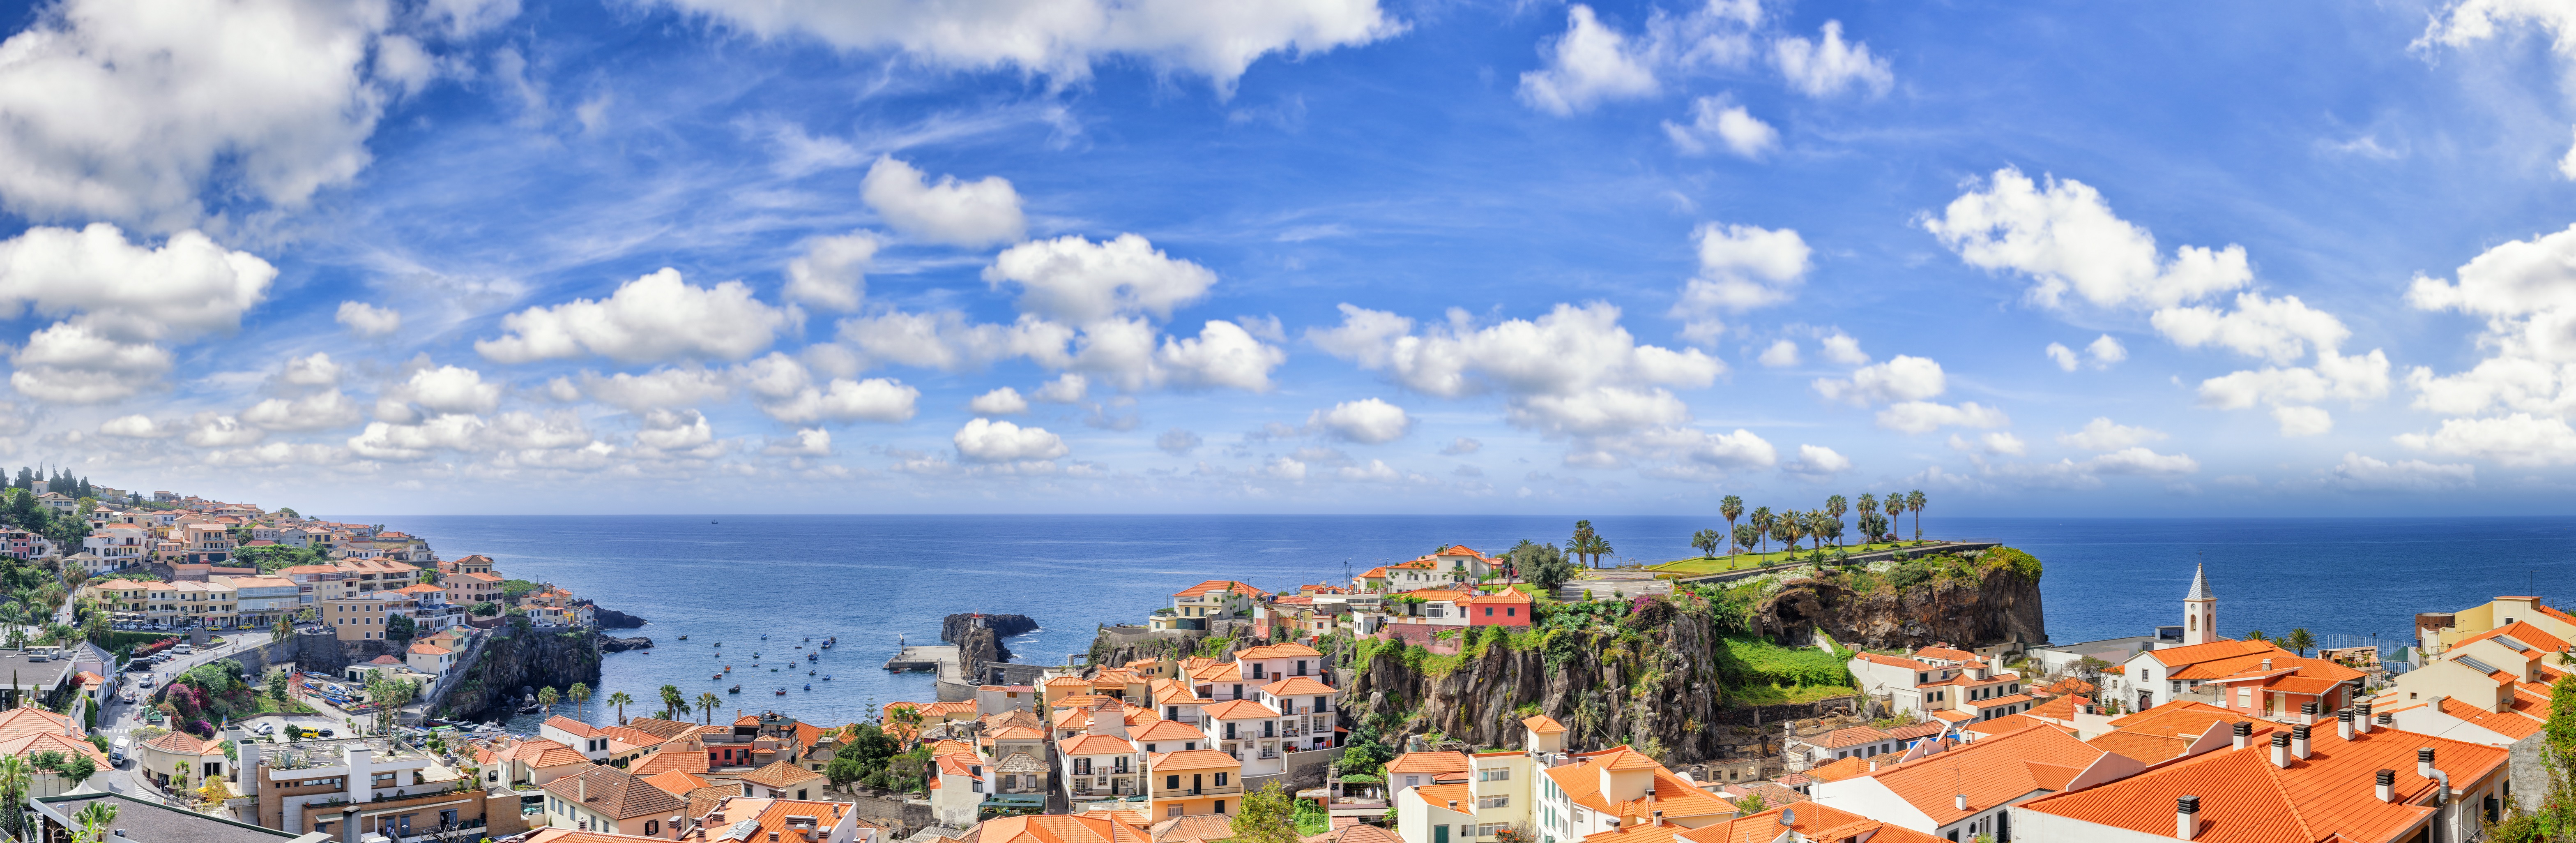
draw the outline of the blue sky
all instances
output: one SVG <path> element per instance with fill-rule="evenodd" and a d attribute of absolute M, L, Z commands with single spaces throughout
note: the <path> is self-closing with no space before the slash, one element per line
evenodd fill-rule
<path fill-rule="evenodd" d="M 0 440 L 17 462 L 67 464 L 100 482 L 367 512 L 935 511 L 1706 512 L 1723 493 L 1778 507 L 1920 487 L 1953 514 L 2316 514 L 2545 512 L 2576 464 L 2576 343 L 2576 10 L 2531 0 L 2359 4 L 1473 3 L 1348 0 L 1022 3 L 440 0 L 352 4 L 229 0 L 175 13 L 134 0 L 72 0 L 15 7 L 0 58 L 0 284 L 10 376 Z"/>

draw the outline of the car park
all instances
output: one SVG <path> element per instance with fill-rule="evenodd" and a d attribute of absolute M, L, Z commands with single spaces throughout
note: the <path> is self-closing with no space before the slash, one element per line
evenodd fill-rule
<path fill-rule="evenodd" d="M 172 652 L 182 655 L 193 654 L 194 648 L 188 644 L 179 644 L 172 648 Z"/>

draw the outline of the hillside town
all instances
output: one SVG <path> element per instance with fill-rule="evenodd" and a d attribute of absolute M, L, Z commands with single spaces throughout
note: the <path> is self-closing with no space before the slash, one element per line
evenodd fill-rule
<path fill-rule="evenodd" d="M 69 588 L 55 621 L 0 652 L 14 674 L 0 722 L 0 787 L 31 812 L 0 831 L 64 840 L 110 828 L 142 837 L 361 843 L 886 842 L 1043 843 L 1082 840 L 1164 843 L 1648 843 L 2187 840 L 2470 841 L 2561 795 L 2570 759 L 2546 747 L 2548 730 L 2576 728 L 2576 617 L 2527 595 L 2422 615 L 2404 659 L 2383 663 L 2378 650 L 2219 635 L 2222 587 L 2197 570 L 2172 625 L 2141 618 L 2143 635 L 2094 642 L 1931 641 L 1899 649 L 1730 637 L 1738 656 L 1823 661 L 1829 676 L 1768 691 L 1803 696 L 1750 705 L 1752 723 L 1698 727 L 1731 735 L 1714 758 L 1583 727 L 1589 713 L 1524 706 L 1493 714 L 1479 741 L 1418 728 L 1384 700 L 1353 695 L 1370 658 L 1457 659 L 1608 618 L 1635 628 L 1664 604 L 1696 604 L 1771 583 L 1898 572 L 1929 557 L 1968 571 L 2029 558 L 1994 544 L 1926 542 L 1837 574 L 1808 557 L 1718 584 L 1570 566 L 1558 552 L 1488 554 L 1461 544 L 1331 581 L 1272 591 L 1233 578 L 1199 581 L 1131 625 L 1104 626 L 1092 663 L 964 665 L 934 700 L 887 703 L 862 723 L 814 723 L 668 687 L 607 692 L 608 723 L 548 715 L 528 734 L 432 715 L 491 639 L 514 631 L 596 629 L 596 608 L 551 585 L 507 579 L 485 555 L 442 557 L 416 536 L 242 504 L 94 488 L 82 496 L 12 486 L 7 507 L 42 507 L 87 528 L 77 547 L 30 532 L 13 565 L 51 566 Z M 270 661 L 261 648 L 305 641 L 371 657 L 326 676 Z M 500 705 L 540 710 L 607 691 L 579 683 Z M 292 712 L 340 724 L 344 732 L 279 721 Z"/>

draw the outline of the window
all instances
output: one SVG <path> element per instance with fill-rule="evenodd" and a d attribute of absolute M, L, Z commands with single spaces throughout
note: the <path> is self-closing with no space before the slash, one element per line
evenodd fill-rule
<path fill-rule="evenodd" d="M 1500 808 L 1507 807 L 1509 797 L 1502 795 L 1478 797 L 1477 808 Z"/>
<path fill-rule="evenodd" d="M 1179 789 L 1179 777 L 1176 775 L 1167 775 L 1165 788 L 1173 790 Z"/>
<path fill-rule="evenodd" d="M 659 828 L 659 824 L 658 820 L 647 820 L 645 824 L 644 831 L 645 835 L 649 836 L 658 834 Z"/>
<path fill-rule="evenodd" d="M 1219 772 L 1214 774 L 1215 776 L 1214 780 L 1215 786 L 1222 787 L 1228 785 L 1229 774 L 1224 772 Z"/>
<path fill-rule="evenodd" d="M 1509 779 L 1509 768 L 1491 768 L 1479 770 L 1480 781 L 1504 781 Z"/>
<path fill-rule="evenodd" d="M 1180 817 L 1183 813 L 1183 807 L 1179 805 L 1173 805 L 1167 810 L 1167 815 L 1171 817 Z"/>
<path fill-rule="evenodd" d="M 1494 611 L 1492 607 L 1484 607 L 1484 616 L 1490 617 L 1494 615 Z"/>
<path fill-rule="evenodd" d="M 1227 813 L 1226 808 L 1226 802 L 1223 800 L 1215 800 L 1213 807 L 1213 813 L 1220 815 Z"/>

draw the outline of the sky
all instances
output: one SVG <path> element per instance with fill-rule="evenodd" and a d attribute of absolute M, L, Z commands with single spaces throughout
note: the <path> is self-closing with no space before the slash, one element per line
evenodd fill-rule
<path fill-rule="evenodd" d="M 1459 2 L 1445 0 L 285 0 L 66 0 L 0 7 L 1 461 L 66 467 L 101 484 L 330 511 L 382 513 L 933 512 L 1708 513 L 1725 494 L 1778 509 L 1919 488 L 1946 515 L 2303 515 L 2559 513 L 2576 469 L 2576 5 L 2538 0 L 2349 3 Z"/>

